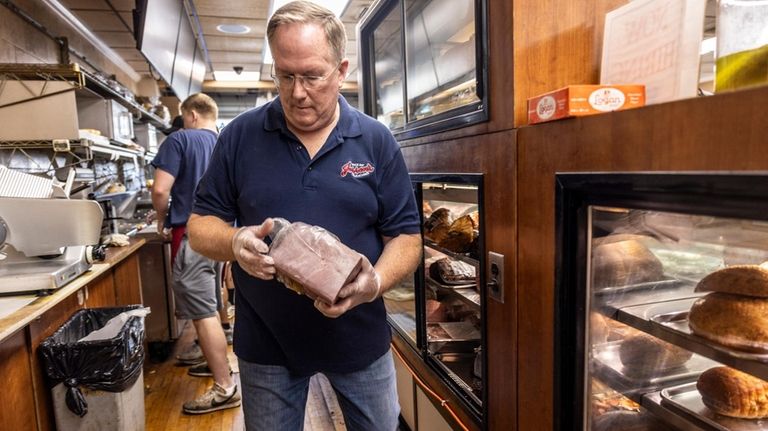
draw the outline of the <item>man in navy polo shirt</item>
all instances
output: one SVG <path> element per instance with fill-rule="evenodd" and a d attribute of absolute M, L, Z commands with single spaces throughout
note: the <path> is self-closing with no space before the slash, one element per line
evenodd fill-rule
<path fill-rule="evenodd" d="M 240 115 L 223 130 L 207 171 L 199 185 L 195 206 L 188 225 L 193 249 L 216 260 L 234 260 L 233 273 L 237 287 L 234 349 L 239 359 L 245 421 L 248 429 L 302 430 L 310 376 L 320 371 L 326 375 L 337 393 L 348 430 L 396 430 L 399 410 L 392 356 L 389 347 L 391 335 L 381 294 L 415 270 L 421 253 L 420 220 L 408 173 L 398 144 L 384 125 L 350 107 L 339 92 L 350 62 L 344 56 L 346 37 L 342 23 L 328 10 L 308 1 L 295 1 L 278 9 L 268 23 L 267 33 L 274 60 L 273 77 L 280 96 L 268 104 Z M 274 279 L 275 267 L 264 239 L 273 227 L 273 216 L 322 226 L 364 257 L 364 266 L 357 278 L 343 287 L 335 304 L 329 304 L 296 294 Z"/>
<path fill-rule="evenodd" d="M 192 320 L 199 340 L 199 344 L 207 364 L 197 367 L 214 378 L 214 385 L 200 397 L 184 404 L 183 411 L 189 414 L 200 414 L 239 406 L 241 397 L 231 374 L 227 359 L 227 347 L 225 335 L 219 321 L 218 312 L 222 302 L 218 277 L 218 263 L 193 251 L 189 246 L 186 230 L 187 221 L 192 211 L 195 189 L 208 164 L 217 140 L 217 122 L 218 108 L 214 100 L 206 94 L 198 93 L 187 97 L 181 105 L 184 128 L 170 134 L 163 143 L 152 162 L 155 169 L 152 197 L 153 206 L 157 214 L 157 230 L 160 235 L 172 241 L 172 252 L 173 288 L 176 307 L 176 318 Z M 190 375 L 204 375 L 195 373 L 190 370 Z"/>

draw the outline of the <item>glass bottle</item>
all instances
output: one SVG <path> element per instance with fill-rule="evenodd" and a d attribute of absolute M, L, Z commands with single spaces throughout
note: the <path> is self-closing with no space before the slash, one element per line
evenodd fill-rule
<path fill-rule="evenodd" d="M 717 22 L 716 26 L 717 40 L 715 82 L 715 91 L 718 92 L 760 85 L 768 84 L 768 0 L 718 0 Z"/>

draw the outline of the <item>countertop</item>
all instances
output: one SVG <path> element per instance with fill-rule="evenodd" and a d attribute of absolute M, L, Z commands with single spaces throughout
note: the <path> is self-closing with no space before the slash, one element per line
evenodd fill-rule
<path fill-rule="evenodd" d="M 31 302 L 8 315 L 0 319 L 0 343 L 4 340 L 59 303 L 108 271 L 114 266 L 139 249 L 146 241 L 140 238 L 131 238 L 129 246 L 121 247 L 107 247 L 107 257 L 102 263 L 93 264 L 89 270 L 64 286 L 56 290 L 50 295 L 37 297 L 33 295 L 22 295 L 4 298 L 11 300 L 18 300 L 22 303 L 31 300 Z"/>

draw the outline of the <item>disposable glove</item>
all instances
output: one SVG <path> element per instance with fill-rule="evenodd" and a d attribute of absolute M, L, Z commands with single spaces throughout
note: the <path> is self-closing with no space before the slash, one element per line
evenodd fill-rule
<path fill-rule="evenodd" d="M 324 315 L 331 318 L 337 318 L 349 310 L 361 304 L 371 302 L 377 299 L 379 295 L 381 287 L 381 283 L 379 275 L 366 257 L 362 255 L 362 267 L 356 278 L 347 284 L 339 291 L 338 298 L 335 304 L 329 304 L 319 299 L 315 299 L 315 307 Z"/>
<path fill-rule="evenodd" d="M 269 250 L 268 246 L 263 240 L 271 231 L 273 227 L 273 222 L 271 218 L 267 218 L 261 225 L 248 226 L 240 228 L 235 234 L 232 239 L 232 250 L 237 261 L 242 269 L 252 276 L 265 280 L 273 279 L 276 271 L 272 257 L 265 255 Z"/>

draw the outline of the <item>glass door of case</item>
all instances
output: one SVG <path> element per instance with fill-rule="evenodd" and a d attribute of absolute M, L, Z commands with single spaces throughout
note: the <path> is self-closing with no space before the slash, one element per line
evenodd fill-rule
<path fill-rule="evenodd" d="M 449 175 L 413 174 L 412 178 L 417 188 L 423 212 L 423 228 L 424 250 L 420 283 L 417 289 L 420 333 L 419 344 L 427 359 L 466 402 L 470 408 L 480 417 L 484 394 L 484 375 L 485 367 L 482 353 L 485 339 L 485 318 L 483 262 L 481 258 L 483 247 L 483 223 L 482 176 L 470 174 L 460 175 Z"/>
<path fill-rule="evenodd" d="M 558 277 L 556 293 L 556 429 L 602 430 L 631 428 L 661 430 L 685 429 L 738 430 L 764 429 L 764 418 L 768 417 L 768 404 L 761 401 L 768 392 L 768 259 L 768 176 L 751 175 L 595 174 L 558 175 Z"/>

